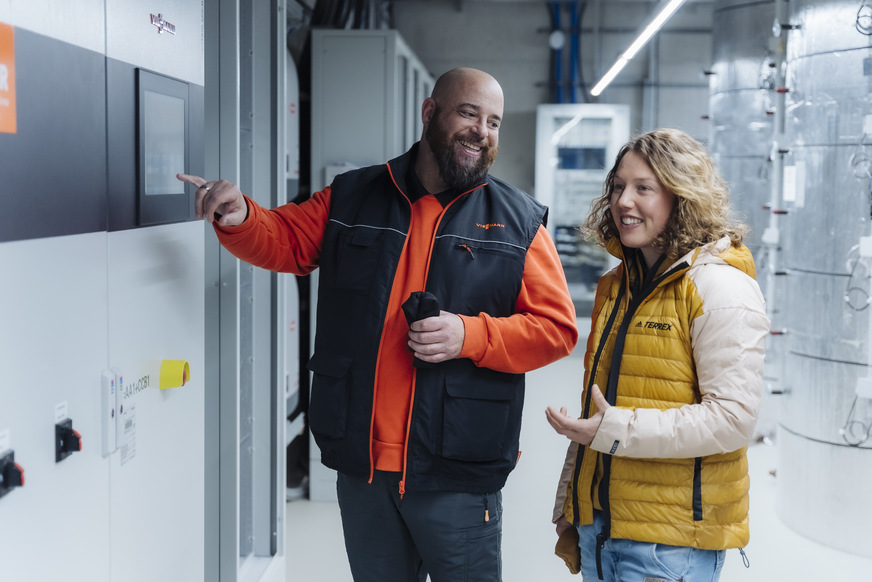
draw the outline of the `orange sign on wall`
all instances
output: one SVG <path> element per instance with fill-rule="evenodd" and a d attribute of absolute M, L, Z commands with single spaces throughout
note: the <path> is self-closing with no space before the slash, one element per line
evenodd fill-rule
<path fill-rule="evenodd" d="M 12 26 L 0 23 L 0 133 L 16 133 L 17 129 L 15 74 L 14 35 L 14 30 Z"/>

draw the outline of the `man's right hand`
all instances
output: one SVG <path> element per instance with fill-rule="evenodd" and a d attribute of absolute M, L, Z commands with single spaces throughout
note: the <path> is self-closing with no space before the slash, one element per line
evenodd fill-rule
<path fill-rule="evenodd" d="M 197 188 L 195 195 L 195 211 L 197 218 L 204 219 L 210 223 L 217 221 L 220 226 L 237 226 L 246 220 L 248 213 L 248 208 L 244 197 L 236 185 L 225 180 L 213 181 L 208 181 L 199 176 L 180 174 L 176 177 L 181 181 L 191 184 Z"/>

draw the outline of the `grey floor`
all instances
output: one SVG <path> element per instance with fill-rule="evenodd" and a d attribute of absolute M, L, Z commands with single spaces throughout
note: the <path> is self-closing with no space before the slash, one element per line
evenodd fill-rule
<path fill-rule="evenodd" d="M 504 488 L 503 582 L 578 581 L 552 553 L 556 539 L 550 519 L 556 484 L 566 448 L 567 440 L 553 432 L 543 416 L 547 405 L 565 405 L 573 413 L 578 413 L 582 364 L 580 344 L 575 354 L 529 375 L 521 447 L 521 461 Z M 777 445 L 761 444 L 752 445 L 749 454 L 751 477 L 751 542 L 745 550 L 751 567 L 746 569 L 737 550 L 728 551 L 721 582 L 803 582 L 810 581 L 872 582 L 872 560 L 845 553 L 809 540 L 785 526 L 775 514 Z M 287 503 L 287 582 L 351 582 L 345 554 L 338 508 L 335 502 L 299 500 Z M 587 324 L 580 322 L 580 329 L 587 330 Z"/>

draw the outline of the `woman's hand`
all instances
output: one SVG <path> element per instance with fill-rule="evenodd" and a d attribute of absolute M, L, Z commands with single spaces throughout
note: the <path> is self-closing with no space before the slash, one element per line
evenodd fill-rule
<path fill-rule="evenodd" d="M 592 398 L 597 410 L 595 414 L 587 419 L 578 419 L 568 416 L 566 407 L 561 407 L 559 412 L 549 405 L 546 410 L 546 417 L 549 423 L 557 433 L 561 434 L 573 441 L 588 446 L 592 441 L 601 423 L 604 413 L 610 406 L 596 384 L 592 388 Z"/>
<path fill-rule="evenodd" d="M 559 537 L 566 530 L 572 526 L 571 524 L 565 517 L 561 516 L 556 523 L 556 532 Z"/>

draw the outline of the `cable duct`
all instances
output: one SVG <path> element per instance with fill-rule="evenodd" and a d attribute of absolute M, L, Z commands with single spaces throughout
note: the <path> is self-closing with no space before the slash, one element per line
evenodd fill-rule
<path fill-rule="evenodd" d="M 579 103 L 578 94 L 580 88 L 584 97 L 584 86 L 580 53 L 580 41 L 581 21 L 586 3 L 577 0 L 572 2 L 563 2 L 557 1 L 546 3 L 549 14 L 551 25 L 548 41 L 551 49 L 551 58 L 550 85 L 552 102 L 557 103 Z M 569 7 L 569 44 L 568 83 L 564 74 L 565 63 L 563 57 L 567 36 L 562 24 L 562 13 L 564 5 Z"/>
<path fill-rule="evenodd" d="M 312 13 L 311 26 L 321 28 L 350 29 L 376 29 L 395 28 L 391 0 L 316 0 Z"/>

